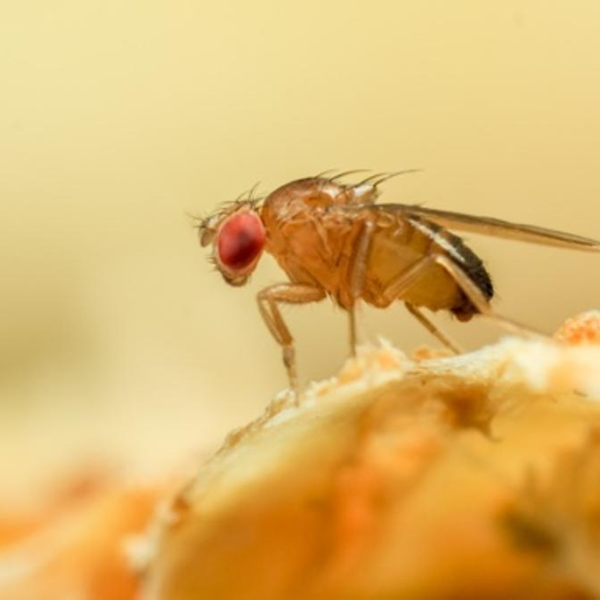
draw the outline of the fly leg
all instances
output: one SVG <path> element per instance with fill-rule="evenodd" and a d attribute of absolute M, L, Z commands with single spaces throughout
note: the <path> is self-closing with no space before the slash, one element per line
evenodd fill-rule
<path fill-rule="evenodd" d="M 428 318 L 415 306 L 405 301 L 405 305 L 407 309 L 421 324 L 445 346 L 455 354 L 461 354 L 463 350 L 453 342 Z"/>
<path fill-rule="evenodd" d="M 415 284 L 428 268 L 436 263 L 446 270 L 481 314 L 486 317 L 493 320 L 499 325 L 512 332 L 529 337 L 544 337 L 543 335 L 530 328 L 495 313 L 488 300 L 462 269 L 444 255 L 431 255 L 422 258 L 390 284 L 383 294 L 390 302 L 398 298 L 408 289 Z M 412 306 L 407 303 L 407 307 L 428 330 L 453 351 L 457 350 L 451 342 L 445 338 L 433 324 L 427 322 L 423 314 L 418 315 L 411 310 Z"/>
<path fill-rule="evenodd" d="M 415 284 L 428 268 L 435 264 L 435 258 L 432 256 L 425 256 L 419 260 L 395 279 L 391 281 L 387 288 L 383 292 L 384 298 L 391 303 L 394 300 L 398 299 L 404 292 Z"/>
<path fill-rule="evenodd" d="M 266 288 L 260 291 L 257 296 L 259 309 L 264 321 L 275 340 L 282 347 L 283 360 L 288 376 L 290 387 L 294 393 L 297 402 L 299 395 L 299 387 L 297 373 L 293 338 L 281 314 L 278 303 L 291 304 L 303 304 L 322 300 L 325 296 L 325 292 L 321 289 L 306 285 L 294 284 L 278 284 Z"/>
<path fill-rule="evenodd" d="M 357 323 L 356 306 L 352 306 L 352 307 L 348 309 L 348 315 L 349 323 L 348 321 L 349 331 L 349 341 L 351 353 L 351 356 L 356 356 L 356 352 L 357 340 L 358 337 L 357 332 Z"/>
<path fill-rule="evenodd" d="M 488 300 L 481 291 L 460 266 L 455 263 L 444 255 L 435 255 L 434 261 L 448 272 L 480 313 L 487 318 L 494 321 L 503 328 L 519 335 L 536 338 L 546 338 L 547 336 L 531 328 L 496 313 L 491 306 Z"/>
<path fill-rule="evenodd" d="M 384 297 L 390 302 L 401 297 L 403 293 L 415 284 L 418 280 L 429 268 L 435 264 L 435 257 L 430 255 L 420 259 L 406 271 L 402 273 L 394 280 L 390 283 L 383 293 Z M 446 347 L 456 354 L 460 352 L 459 348 L 446 337 L 425 315 L 410 303 L 405 302 L 406 307 L 415 318 Z"/>
<path fill-rule="evenodd" d="M 365 270 L 369 251 L 374 230 L 374 223 L 370 221 L 366 221 L 363 225 L 360 232 L 357 237 L 351 254 L 349 266 L 349 278 L 350 294 L 352 301 L 352 306 L 348 309 L 349 319 L 349 336 L 351 355 L 356 357 L 357 335 L 356 310 L 363 289 L 365 276 Z"/>

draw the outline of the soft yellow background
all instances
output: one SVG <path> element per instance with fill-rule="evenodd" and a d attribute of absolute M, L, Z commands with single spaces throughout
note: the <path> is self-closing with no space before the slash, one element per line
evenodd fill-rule
<path fill-rule="evenodd" d="M 416 202 L 559 228 L 600 238 L 600 3 L 593 1 L 355 1 L 251 2 L 71 0 L 3 2 L 0 6 L 0 464 L 5 494 L 105 455 L 122 468 L 140 464 L 150 474 L 215 445 L 227 430 L 252 418 L 285 383 L 278 350 L 261 323 L 253 298 L 257 289 L 282 278 L 270 257 L 263 261 L 248 289 L 229 289 L 207 263 L 186 213 L 203 214 L 261 180 L 261 190 L 329 168 L 426 169 L 385 185 L 386 201 Z M 494 274 L 499 293 L 499 311 L 549 332 L 571 313 L 600 305 L 600 257 L 470 237 Z M 344 315 L 327 304 L 286 311 L 298 341 L 301 374 L 306 380 L 334 373 L 347 352 Z M 406 349 L 431 340 L 399 306 L 383 313 L 366 312 L 366 326 L 373 340 L 380 333 Z M 500 334 L 493 326 L 476 323 L 449 328 L 462 343 L 472 348 Z"/>

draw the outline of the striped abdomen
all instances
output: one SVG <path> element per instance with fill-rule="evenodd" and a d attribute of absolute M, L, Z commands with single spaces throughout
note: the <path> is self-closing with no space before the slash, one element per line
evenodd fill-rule
<path fill-rule="evenodd" d="M 366 301 L 376 306 L 383 307 L 391 303 L 385 292 L 389 285 L 423 258 L 435 253 L 445 255 L 460 267 L 488 301 L 493 295 L 493 287 L 490 277 L 479 258 L 465 245 L 462 239 L 436 224 L 406 212 L 387 213 L 376 211 L 375 229 L 366 263 L 366 274 L 363 296 Z M 461 320 L 468 320 L 478 312 L 454 279 L 442 266 L 432 263 L 424 271 L 422 275 L 412 286 L 401 293 L 397 299 L 434 310 L 449 310 Z"/>

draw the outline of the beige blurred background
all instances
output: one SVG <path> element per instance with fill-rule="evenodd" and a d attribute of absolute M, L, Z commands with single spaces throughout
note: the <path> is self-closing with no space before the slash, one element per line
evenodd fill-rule
<path fill-rule="evenodd" d="M 228 288 L 210 268 L 186 213 L 203 214 L 261 180 L 261 191 L 328 168 L 425 169 L 423 173 L 395 180 L 385 186 L 386 201 L 416 202 L 563 229 L 600 238 L 600 3 L 593 1 L 355 1 L 247 2 L 70 0 L 6 2 L 0 3 L 0 445 L 1 493 L 9 499 L 65 470 L 106 460 L 121 470 L 151 476 L 214 447 L 228 430 L 253 418 L 285 383 L 278 350 L 262 324 L 253 298 L 258 288 L 282 279 L 271 258 L 265 259 L 247 289 Z M 501 312 L 550 332 L 568 315 L 600 305 L 599 257 L 469 236 L 495 276 Z M 286 311 L 297 338 L 301 373 L 305 380 L 334 374 L 347 353 L 345 316 L 327 303 Z M 373 341 L 380 333 L 406 349 L 431 340 L 399 306 L 384 312 L 366 311 L 366 327 Z M 453 325 L 443 315 L 437 320 L 470 348 L 492 340 L 501 333 L 486 324 Z"/>

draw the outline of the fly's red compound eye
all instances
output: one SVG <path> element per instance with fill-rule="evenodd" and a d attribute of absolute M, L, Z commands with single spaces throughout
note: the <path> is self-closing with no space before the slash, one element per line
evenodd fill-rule
<path fill-rule="evenodd" d="M 219 230 L 217 244 L 217 255 L 220 264 L 231 272 L 242 271 L 256 260 L 262 251 L 265 243 L 265 230 L 260 218 L 254 212 L 239 212 L 228 218 Z"/>

